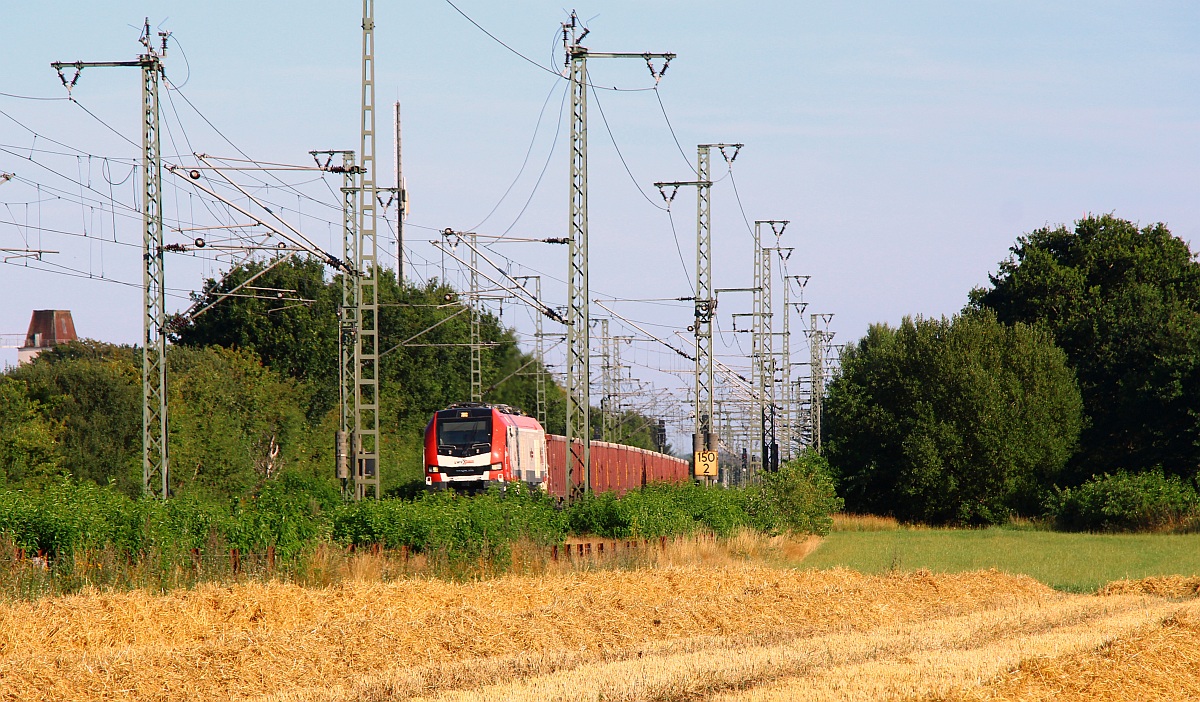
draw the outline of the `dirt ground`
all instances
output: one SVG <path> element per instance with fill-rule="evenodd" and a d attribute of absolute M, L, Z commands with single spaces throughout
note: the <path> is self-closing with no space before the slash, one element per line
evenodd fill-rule
<path fill-rule="evenodd" d="M 408 699 L 467 700 L 1065 700 L 1128 699 L 1200 699 L 1200 580 L 1175 578 L 1110 585 L 1098 595 L 1062 595 L 1028 578 L 993 571 L 948 575 L 919 572 L 869 576 L 846 570 L 805 571 L 727 564 L 570 572 L 465 583 L 415 579 L 387 583 L 364 581 L 311 589 L 280 583 L 208 586 L 156 596 L 142 592 L 84 595 L 0 604 L 0 698 L 17 700 L 259 700 L 263 702 Z"/>

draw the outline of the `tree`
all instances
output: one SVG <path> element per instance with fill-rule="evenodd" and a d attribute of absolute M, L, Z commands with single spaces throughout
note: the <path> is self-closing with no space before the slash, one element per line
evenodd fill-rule
<path fill-rule="evenodd" d="M 457 291 L 434 280 L 422 286 L 399 284 L 391 271 L 384 270 L 378 278 L 380 411 L 381 445 L 387 463 L 383 472 L 386 490 L 406 481 L 423 478 L 421 433 L 433 411 L 470 398 L 470 316 Z M 267 298 L 229 297 L 198 317 L 176 323 L 173 338 L 178 346 L 198 347 L 213 345 L 252 351 L 270 368 L 307 386 L 309 423 L 328 423 L 338 404 L 338 309 L 341 303 L 341 278 L 326 280 L 324 265 L 318 260 L 291 258 L 263 272 L 270 263 L 251 263 L 234 269 L 220 282 L 209 280 L 201 299 L 209 303 L 260 272 L 254 287 L 296 290 L 300 298 L 313 301 L 300 305 Z M 536 403 L 536 361 L 519 349 L 515 333 L 489 312 L 481 320 L 484 401 L 511 404 L 533 413 Z M 549 430 L 562 432 L 565 396 L 555 382 L 548 383 Z M 332 427 L 327 442 L 332 447 Z"/>
<path fill-rule="evenodd" d="M 140 358 L 135 348 L 82 340 L 58 346 L 43 352 L 31 363 L 9 370 L 8 377 L 25 385 L 25 395 L 34 402 L 40 416 L 60 428 L 55 446 L 58 466 L 78 478 L 105 485 L 114 480 L 126 494 L 137 495 L 141 490 L 141 420 Z"/>
<path fill-rule="evenodd" d="M 214 346 L 205 348 L 173 347 L 168 352 L 171 466 L 171 488 L 173 493 L 194 492 L 227 496 L 244 494 L 301 460 L 305 436 L 310 429 L 303 414 L 309 400 L 298 383 L 263 366 L 255 354 L 245 350 L 232 350 Z"/>
<path fill-rule="evenodd" d="M 21 382 L 0 375 L 0 478 L 6 483 L 18 483 L 45 478 L 59 473 L 57 443 L 62 426 L 43 415 L 39 404 L 27 396 L 25 387 Z"/>
<path fill-rule="evenodd" d="M 1036 512 L 1049 486 L 1071 454 L 1080 430 L 1081 399 L 1064 355 L 1046 332 L 1024 324 L 1003 325 L 989 312 L 974 312 L 948 319 L 905 318 L 898 328 L 874 324 L 864 338 L 844 352 L 841 374 L 830 385 L 824 408 L 823 440 L 848 510 L 894 515 L 899 519 L 933 523 L 985 524 L 1003 522 L 1011 511 Z"/>
<path fill-rule="evenodd" d="M 1039 324 L 1050 331 L 1076 371 L 1087 418 L 1079 453 L 1073 458 L 1068 483 L 1079 484 L 1092 475 L 1120 470 L 1144 471 L 1160 465 L 1169 475 L 1194 476 L 1200 463 L 1200 266 L 1184 241 L 1172 235 L 1163 223 L 1140 228 L 1128 221 L 1105 215 L 1088 217 L 1077 222 L 1074 230 L 1044 228 L 1019 238 L 996 275 L 990 276 L 991 288 L 972 291 L 971 306 L 993 311 L 1001 322 Z"/>

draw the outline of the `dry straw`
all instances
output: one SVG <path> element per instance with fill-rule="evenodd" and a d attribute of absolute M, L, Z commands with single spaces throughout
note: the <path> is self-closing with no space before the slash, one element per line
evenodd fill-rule
<path fill-rule="evenodd" d="M 869 576 L 846 570 L 796 571 L 739 563 L 739 550 L 698 542 L 662 553 L 663 561 L 706 556 L 717 565 L 551 572 L 464 583 L 418 578 L 379 582 L 385 562 L 365 556 L 357 562 L 354 578 L 323 588 L 281 583 L 212 584 L 156 597 L 144 592 L 87 594 L 0 605 L 0 698 L 43 700 L 76 699 L 371 700 L 441 697 L 464 699 L 689 699 L 725 695 L 784 699 L 800 690 L 834 690 L 840 679 L 867 680 L 873 665 L 909 666 L 906 680 L 943 680 L 942 688 L 914 687 L 902 689 L 951 692 L 1019 666 L 1029 652 L 1042 657 L 1076 654 L 1165 619 L 1192 622 L 1191 604 L 1142 595 L 1082 596 L 1057 593 L 1027 578 L 992 571 L 944 576 L 921 572 Z M 751 541 L 741 550 L 805 548 Z"/>

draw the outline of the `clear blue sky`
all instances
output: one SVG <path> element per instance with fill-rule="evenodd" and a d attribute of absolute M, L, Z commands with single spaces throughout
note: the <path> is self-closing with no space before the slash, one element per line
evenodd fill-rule
<path fill-rule="evenodd" d="M 659 91 L 689 162 L 699 141 L 745 142 L 733 172 L 748 219 L 792 219 L 782 244 L 797 247 L 788 271 L 813 276 L 805 296 L 814 311 L 833 312 L 839 342 L 857 339 L 869 323 L 956 312 L 1022 233 L 1104 211 L 1144 223 L 1161 221 L 1194 245 L 1200 232 L 1200 5 L 1190 2 L 609 2 L 576 6 L 592 31 L 586 44 L 595 51 L 671 51 L 677 53 Z M 143 15 L 173 32 L 181 49 L 168 52 L 168 75 L 219 130 L 256 159 L 304 164 L 311 148 L 358 148 L 359 4 L 352 2 L 234 3 L 69 3 L 50 10 L 32 3 L 9 3 L 0 32 L 0 92 L 31 96 L 63 96 L 51 60 L 130 60 Z M 403 101 L 406 175 L 412 203 L 409 231 L 420 276 L 437 275 L 436 257 L 423 241 L 436 229 L 479 225 L 513 181 L 534 138 L 527 166 L 510 193 L 479 231 L 526 236 L 563 236 L 566 228 L 566 158 L 562 136 L 536 191 L 558 123 L 562 81 L 495 44 L 442 0 L 380 2 L 376 8 L 381 163 L 390 160 L 390 103 Z M 667 216 L 638 192 L 661 204 L 650 183 L 690 176 L 652 92 L 601 92 L 591 106 L 592 290 L 618 297 L 678 297 L 690 293 Z M 71 308 L 81 335 L 132 343 L 140 334 L 139 288 L 0 265 L 0 333 L 23 332 L 32 308 Z M 560 3 L 460 1 L 459 8 L 536 62 L 562 67 L 556 29 L 565 16 Z M 139 153 L 73 104 L 0 98 L 0 108 L 36 132 L 92 154 L 131 159 Z M 716 286 L 736 287 L 750 284 L 750 241 L 729 178 L 716 185 L 713 210 Z M 138 76 L 130 69 L 86 70 L 74 95 L 104 121 L 137 142 Z M 66 199 L 27 205 L 40 193 L 26 182 L 0 184 L 1 219 L 42 218 L 44 227 L 111 237 L 105 215 Z M 64 252 L 48 260 L 79 270 L 121 279 L 140 282 L 136 249 L 43 232 L 40 246 Z M 230 156 L 234 150 L 178 99 L 168 121 L 182 152 L 184 131 L 195 150 Z M 513 272 L 566 273 L 564 248 L 515 244 L 497 248 L 514 259 Z M 636 88 L 653 85 L 641 61 L 596 61 L 590 67 L 594 83 Z M 689 276 L 694 255 L 694 194 L 683 191 L 675 202 L 674 220 Z M 107 192 L 100 161 L 15 150 L 72 173 Z M 617 309 L 635 319 L 682 328 L 689 324 L 689 307 L 626 304 Z M 18 156 L 0 150 L 0 168 L 41 184 L 79 190 Z M 169 287 L 193 290 L 213 264 L 169 259 Z M 299 201 L 315 239 L 337 246 L 328 223 L 337 212 Z M 0 115 L 0 144 L 29 149 L 48 144 Z M 168 190 L 168 213 L 199 223 L 198 202 L 182 190 Z M 0 247 L 23 246 L 28 231 L 0 223 Z M 749 300 L 723 299 L 721 329 L 729 331 L 729 313 L 749 311 Z M 117 219 L 117 239 L 139 241 L 137 220 Z M 598 108 L 602 109 L 634 179 L 618 159 Z M 506 322 L 528 329 L 528 318 L 506 306 Z M 647 350 L 634 356 L 639 364 L 667 363 Z M 562 286 L 547 279 L 547 297 L 562 302 Z M 726 333 L 721 353 L 747 343 Z M 318 182 L 305 192 L 334 201 Z M 126 174 L 110 160 L 109 181 Z M 129 203 L 131 182 L 115 195 Z M 536 139 L 533 127 L 550 95 Z"/>

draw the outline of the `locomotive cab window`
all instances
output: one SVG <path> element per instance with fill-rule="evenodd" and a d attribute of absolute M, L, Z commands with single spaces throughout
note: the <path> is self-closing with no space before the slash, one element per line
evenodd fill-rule
<path fill-rule="evenodd" d="M 490 447 L 491 443 L 492 421 L 490 417 L 438 419 L 437 427 L 437 442 L 439 446 L 470 447 L 482 444 Z"/>

